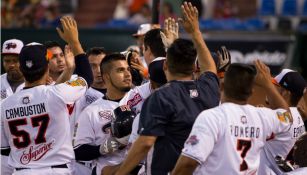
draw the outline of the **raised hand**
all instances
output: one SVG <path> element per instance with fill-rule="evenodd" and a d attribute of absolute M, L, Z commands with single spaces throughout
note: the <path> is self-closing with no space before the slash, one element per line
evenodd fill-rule
<path fill-rule="evenodd" d="M 217 69 L 218 67 L 218 72 L 226 72 L 231 63 L 231 56 L 229 52 L 225 46 L 221 46 L 220 50 L 217 51 L 217 54 L 219 59 Z"/>
<path fill-rule="evenodd" d="M 169 19 L 165 19 L 164 24 L 164 31 L 160 33 L 162 39 L 163 45 L 164 43 L 165 48 L 169 48 L 172 43 L 178 38 L 179 38 L 179 27 L 177 22 L 172 18 L 167 18 Z"/>
<path fill-rule="evenodd" d="M 272 80 L 271 82 L 272 77 L 271 76 L 269 67 L 267 66 L 262 62 L 260 60 L 256 60 L 255 62 L 255 66 L 257 71 L 257 74 L 255 79 L 255 83 L 258 84 L 258 85 L 263 87 L 264 86 L 272 85 Z"/>
<path fill-rule="evenodd" d="M 76 22 L 72 17 L 68 16 L 65 16 L 61 18 L 60 21 L 63 28 L 63 32 L 60 28 L 57 27 L 56 29 L 60 37 L 66 42 L 70 44 L 72 43 L 79 42 L 78 33 L 77 23 Z"/>
<path fill-rule="evenodd" d="M 183 14 L 183 18 L 179 18 L 179 22 L 181 22 L 184 28 L 187 33 L 192 34 L 198 31 L 199 31 L 198 11 L 196 7 L 192 6 L 192 4 L 190 3 L 184 2 L 184 3 L 181 7 Z"/>
<path fill-rule="evenodd" d="M 67 68 L 71 68 L 74 69 L 75 67 L 75 59 L 74 54 L 73 54 L 71 49 L 69 45 L 65 45 L 64 52 L 65 59 Z"/>

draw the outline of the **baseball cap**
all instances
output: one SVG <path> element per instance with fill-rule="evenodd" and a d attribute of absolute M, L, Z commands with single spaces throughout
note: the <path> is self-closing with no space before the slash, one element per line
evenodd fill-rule
<path fill-rule="evenodd" d="M 132 36 L 137 37 L 144 35 L 150 30 L 151 30 L 151 24 L 141 24 L 138 29 L 137 31 L 138 32 L 132 35 Z"/>
<path fill-rule="evenodd" d="M 11 54 L 19 55 L 21 50 L 22 49 L 24 45 L 22 41 L 17 39 L 11 39 L 9 40 L 8 40 L 3 43 L 2 50 L 2 55 L 6 55 Z"/>
<path fill-rule="evenodd" d="M 43 44 L 32 42 L 34 43 L 30 43 L 24 46 L 21 51 L 19 56 L 20 68 L 24 71 L 33 71 L 39 69 L 48 65 L 49 61 L 49 60 L 52 56 L 52 52 L 51 54 L 49 50 L 48 52 L 46 48 Z"/>
<path fill-rule="evenodd" d="M 166 61 L 165 57 L 159 57 L 161 58 L 157 58 L 150 63 L 148 67 L 149 77 L 149 79 L 161 85 L 162 85 L 168 82 L 167 81 L 165 74 L 163 70 L 163 66 L 165 59 Z"/>
<path fill-rule="evenodd" d="M 307 85 L 305 80 L 304 79 L 301 75 L 301 74 L 293 70 L 289 69 L 284 69 L 274 78 L 279 85 L 284 88 L 288 90 L 293 94 L 294 94 L 299 97 L 301 97 L 306 86 Z"/>

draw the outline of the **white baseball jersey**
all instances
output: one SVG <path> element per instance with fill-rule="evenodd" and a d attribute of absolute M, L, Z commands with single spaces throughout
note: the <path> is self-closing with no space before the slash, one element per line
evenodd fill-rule
<path fill-rule="evenodd" d="M 2 127 L 1 138 L 1 147 L 10 147 L 11 151 L 8 162 L 10 166 L 21 168 L 35 168 L 48 167 L 54 165 L 59 165 L 69 163 L 74 157 L 74 153 L 71 140 L 68 114 L 66 104 L 72 104 L 82 96 L 84 95 L 87 85 L 85 80 L 81 77 L 73 81 L 68 81 L 68 82 L 52 86 L 48 86 L 42 85 L 31 88 L 24 89 L 14 94 L 3 101 L 1 111 L 1 123 Z"/>
<path fill-rule="evenodd" d="M 6 73 L 0 76 L 1 85 L 0 94 L 0 100 L 1 102 L 4 98 L 5 99 L 10 96 L 14 93 L 9 83 L 8 82 L 7 77 L 7 73 Z M 8 165 L 8 156 L 1 155 L 1 175 L 11 175 L 13 172 L 13 168 Z M 15 91 L 16 92 L 20 91 L 23 87 L 24 87 L 25 83 L 23 83 L 19 85 Z"/>
<path fill-rule="evenodd" d="M 142 106 L 146 98 L 151 94 L 152 90 L 150 82 L 148 82 L 140 86 L 137 86 L 129 91 L 119 103 L 120 107 L 122 105 L 129 105 L 131 110 L 138 114 L 140 113 Z"/>
<path fill-rule="evenodd" d="M 272 136 L 266 143 L 262 151 L 260 160 L 260 165 L 258 171 L 259 175 L 272 173 L 272 171 L 276 173 L 277 174 L 281 174 L 283 173 L 278 167 L 275 162 L 275 158 L 276 156 L 280 156 L 284 158 L 286 158 L 290 151 L 293 147 L 296 141 L 305 131 L 304 123 L 296 107 L 290 107 L 290 111 L 293 118 L 293 122 L 289 132 L 282 133 L 273 135 Z"/>
<path fill-rule="evenodd" d="M 0 90 L 1 100 L 2 100 L 14 94 L 14 93 L 7 79 L 7 73 L 6 73 L 2 75 L 1 74 L 0 80 L 1 78 L 0 82 L 1 80 L 1 92 Z M 22 83 L 22 84 L 18 86 L 15 92 L 15 93 L 19 91 L 24 87 L 25 83 Z"/>
<path fill-rule="evenodd" d="M 74 105 L 73 112 L 72 112 L 70 117 L 71 133 L 73 136 L 74 138 L 75 132 L 75 128 L 79 117 L 82 111 L 88 106 L 92 103 L 96 101 L 98 99 L 103 97 L 104 95 L 104 94 L 90 87 L 86 92 L 85 95 L 80 98 Z"/>
<path fill-rule="evenodd" d="M 260 152 L 268 138 L 273 134 L 277 134 L 288 131 L 291 126 L 289 119 L 289 113 L 282 110 L 273 110 L 266 108 L 259 108 L 249 105 L 239 105 L 231 103 L 224 103 L 219 106 L 202 112 L 198 117 L 195 122 L 189 137 L 186 141 L 182 154 L 195 160 L 200 164 L 193 174 L 255 174 L 259 165 L 260 159 Z"/>
<path fill-rule="evenodd" d="M 107 124 L 111 122 L 111 120 L 114 116 L 113 110 L 119 106 L 118 102 L 111 101 L 101 98 L 93 103 L 89 106 L 81 113 L 79 117 L 75 143 L 75 148 L 84 144 L 94 145 L 96 146 L 101 145 L 104 141 L 110 137 L 110 133 L 106 133 L 102 131 L 102 127 Z M 100 174 L 102 168 L 108 165 L 115 165 L 120 163 L 123 161 L 126 149 L 123 149 L 110 154 L 105 155 L 100 157 L 96 160 L 97 165 L 96 168 L 97 174 Z"/>

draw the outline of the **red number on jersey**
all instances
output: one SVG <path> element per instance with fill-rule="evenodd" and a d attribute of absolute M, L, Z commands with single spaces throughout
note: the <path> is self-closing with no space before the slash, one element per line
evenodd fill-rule
<path fill-rule="evenodd" d="M 18 149 L 27 147 L 30 145 L 31 141 L 29 133 L 24 130 L 18 130 L 18 126 L 27 125 L 27 121 L 26 118 L 22 118 L 24 119 L 19 119 L 11 121 L 8 122 L 8 124 L 11 134 L 15 136 L 15 138 L 13 138 L 13 142 L 16 148 L 18 148 Z M 34 141 L 35 141 L 35 144 L 38 144 L 46 142 L 45 134 L 49 123 L 50 118 L 49 118 L 48 114 L 43 114 L 45 115 L 36 116 L 32 117 L 31 120 L 32 127 L 39 127 L 37 135 Z"/>
<path fill-rule="evenodd" d="M 237 142 L 237 151 L 241 151 L 241 156 L 243 161 L 242 162 L 240 165 L 240 171 L 244 171 L 248 169 L 248 166 L 245 160 L 244 159 L 251 146 L 251 141 L 249 140 L 244 140 L 238 139 Z"/>

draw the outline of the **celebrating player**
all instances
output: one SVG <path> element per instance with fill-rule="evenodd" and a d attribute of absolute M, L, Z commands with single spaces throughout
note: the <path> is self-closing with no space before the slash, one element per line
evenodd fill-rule
<path fill-rule="evenodd" d="M 76 160 L 88 161 L 91 160 L 96 160 L 97 164 L 96 168 L 93 170 L 95 174 L 100 174 L 101 170 L 104 166 L 118 164 L 123 160 L 125 152 L 123 148 L 127 145 L 128 138 L 124 138 L 125 141 L 118 140 L 111 136 L 106 126 L 110 123 L 113 118 L 113 110 L 119 106 L 119 102 L 130 89 L 132 84 L 130 69 L 124 55 L 120 54 L 110 54 L 105 56 L 101 63 L 102 76 L 107 90 L 106 94 L 100 99 L 96 101 L 89 106 L 80 114 L 78 124 L 74 149 L 75 149 Z"/>
<path fill-rule="evenodd" d="M 18 57 L 23 46 L 23 42 L 17 39 L 10 39 L 12 40 L 8 40 L 3 43 L 2 50 L 3 66 L 6 73 L 2 75 L 1 76 L 1 90 L 0 95 L 1 95 L 0 99 L 1 101 L 14 93 L 20 91 L 24 86 L 24 78 L 19 68 L 19 62 Z M 13 168 L 8 166 L 7 161 L 8 163 L 8 153 L 2 153 L 2 150 L 1 152 L 1 174 L 4 175 L 11 175 L 13 172 Z"/>
<path fill-rule="evenodd" d="M 18 175 L 37 174 L 70 174 L 71 170 L 68 168 L 69 164 L 74 157 L 74 155 L 69 128 L 69 120 L 66 105 L 73 103 L 85 93 L 87 84 L 83 78 L 77 78 L 76 80 L 52 86 L 45 86 L 48 75 L 48 60 L 51 58 L 44 46 L 36 43 L 32 43 L 22 48 L 19 58 L 20 68 L 26 80 L 24 89 L 3 101 L 1 111 L 1 123 L 2 127 L 1 136 L 1 147 L 11 149 L 8 164 L 16 169 L 14 174 Z"/>
<path fill-rule="evenodd" d="M 185 146 L 172 174 L 181 174 L 188 175 L 193 173 L 196 174 L 255 174 L 259 165 L 260 155 L 260 151 L 267 139 L 271 137 L 272 133 L 277 134 L 287 132 L 291 126 L 292 119 L 291 114 L 282 109 L 278 110 L 273 110 L 266 108 L 257 108 L 247 104 L 247 99 L 251 94 L 254 81 L 263 85 L 266 90 L 270 94 L 269 98 L 273 106 L 288 109 L 286 101 L 281 97 L 277 90 L 271 82 L 271 76 L 267 67 L 262 63 L 257 60 L 256 65 L 258 75 L 256 76 L 256 72 L 253 67 L 247 65 L 235 63 L 231 65 L 225 75 L 224 84 L 220 85 L 224 90 L 222 96 L 222 104 L 218 107 L 202 112 L 198 117 L 194 125 L 189 137 L 185 142 Z"/>
<path fill-rule="evenodd" d="M 192 37 L 195 44 L 196 51 L 191 41 L 180 39 L 175 40 L 167 51 L 167 57 L 164 68 L 168 82 L 165 86 L 157 90 L 150 96 L 146 99 L 142 108 L 140 118 L 139 136 L 132 146 L 126 159 L 115 174 L 128 174 L 146 155 L 151 147 L 154 147 L 153 155 L 148 157 L 147 163 L 150 162 L 147 167 L 148 173 L 160 175 L 168 174 L 173 168 L 176 162 L 185 140 L 190 132 L 192 126 L 197 116 L 203 109 L 207 109 L 218 105 L 219 99 L 219 92 L 218 79 L 216 75 L 216 66 L 206 45 L 203 40 L 198 24 L 198 14 L 197 9 L 190 4 L 184 3 L 183 10 L 185 18 L 183 24 L 185 29 Z M 196 57 L 196 53 L 198 53 L 202 75 L 197 81 L 193 81 L 193 75 L 194 65 Z"/>

